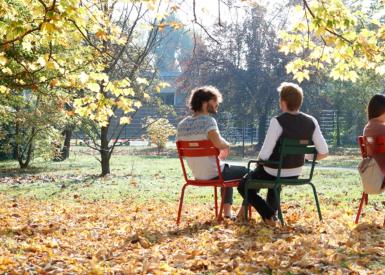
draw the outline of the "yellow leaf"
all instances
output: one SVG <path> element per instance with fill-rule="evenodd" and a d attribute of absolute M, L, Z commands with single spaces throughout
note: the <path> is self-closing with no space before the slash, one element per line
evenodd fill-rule
<path fill-rule="evenodd" d="M 44 57 L 42 56 L 40 56 L 37 61 L 38 64 L 42 66 L 45 66 L 46 65 L 46 61 Z"/>
<path fill-rule="evenodd" d="M 90 79 L 97 80 L 97 81 L 101 81 L 108 82 L 108 75 L 103 73 L 95 73 L 93 72 L 89 74 Z"/>
<path fill-rule="evenodd" d="M 25 40 L 22 44 L 23 49 L 26 51 L 30 52 L 32 49 L 32 44 L 30 42 L 26 41 Z"/>
<path fill-rule="evenodd" d="M 138 77 L 137 76 L 136 81 L 139 85 L 148 85 L 148 80 L 144 78 Z"/>
<path fill-rule="evenodd" d="M 131 88 L 127 88 L 125 89 L 121 89 L 121 94 L 125 95 L 126 96 L 133 96 L 135 94 L 133 89 Z"/>
<path fill-rule="evenodd" d="M 358 78 L 358 74 L 354 71 L 350 71 L 348 74 L 348 80 L 349 78 L 352 82 L 356 82 L 356 81 Z"/>
<path fill-rule="evenodd" d="M 98 83 L 87 83 L 87 88 L 92 91 L 95 92 L 95 93 L 100 91 L 100 87 Z"/>
<path fill-rule="evenodd" d="M 156 17 L 159 21 L 165 18 L 166 18 L 167 14 L 168 13 L 162 12 L 164 13 L 158 13 L 156 16 Z"/>
<path fill-rule="evenodd" d="M 106 32 L 102 30 L 98 30 L 95 35 L 100 39 L 103 40 L 107 40 L 107 34 Z"/>
<path fill-rule="evenodd" d="M 53 79 L 52 81 L 51 79 L 50 85 L 51 87 L 55 87 L 58 83 L 58 80 L 57 79 Z"/>
<path fill-rule="evenodd" d="M 88 74 L 84 73 L 86 72 L 81 72 L 79 76 L 79 78 L 80 82 L 84 84 L 85 83 L 87 82 L 89 78 Z"/>
<path fill-rule="evenodd" d="M 289 63 L 285 66 L 287 74 L 296 72 L 294 70 L 294 64 L 295 63 L 291 62 Z"/>
<path fill-rule="evenodd" d="M 3 68 L 2 71 L 3 73 L 8 75 L 12 75 L 12 73 L 13 73 L 11 69 L 7 67 Z"/>
<path fill-rule="evenodd" d="M 0 256 L 0 265 L 6 265 L 13 264 L 14 262 L 14 260 L 12 258 L 4 256 Z"/>
<path fill-rule="evenodd" d="M 147 4 L 147 8 L 150 10 L 155 10 L 156 8 L 156 3 L 155 5 L 154 1 L 148 1 L 146 2 Z"/>
<path fill-rule="evenodd" d="M 129 117 L 121 117 L 120 120 L 120 125 L 126 124 L 130 124 L 131 122 L 131 118 Z"/>
<path fill-rule="evenodd" d="M 5 66 L 8 60 L 5 56 L 1 56 L 0 54 L 0 65 L 4 66 L 4 64 Z"/>
<path fill-rule="evenodd" d="M 138 101 L 136 101 L 133 105 L 135 106 L 133 107 L 140 108 L 142 105 L 142 103 Z"/>
<path fill-rule="evenodd" d="M 385 65 L 380 66 L 376 67 L 375 71 L 376 73 L 381 75 L 385 75 Z"/>
<path fill-rule="evenodd" d="M 2 85 L 0 85 L 0 94 L 4 94 L 9 93 L 10 89 Z"/>
<path fill-rule="evenodd" d="M 58 65 L 53 61 L 51 60 L 47 62 L 46 65 L 47 68 L 53 70 L 53 69 L 57 69 L 58 67 Z"/>
<path fill-rule="evenodd" d="M 42 24 L 42 30 L 47 31 L 45 32 L 51 33 L 55 31 L 56 29 L 55 25 L 52 23 L 46 22 Z"/>

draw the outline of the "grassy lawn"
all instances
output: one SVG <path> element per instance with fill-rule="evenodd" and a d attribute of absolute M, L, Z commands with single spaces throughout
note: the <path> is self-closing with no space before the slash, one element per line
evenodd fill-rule
<path fill-rule="evenodd" d="M 84 149 L 76 148 L 69 159 L 63 162 L 48 162 L 40 160 L 35 161 L 30 169 L 20 172 L 16 162 L 0 162 L 0 176 L 3 180 L 0 186 L 0 190 L 12 196 L 30 196 L 40 199 L 62 198 L 69 199 L 74 196 L 89 200 L 96 199 L 107 199 L 111 200 L 131 198 L 141 201 L 146 201 L 155 197 L 167 201 L 178 201 L 180 189 L 183 183 L 183 176 L 178 158 L 174 156 L 157 156 L 153 155 L 141 156 L 134 155 L 124 147 L 111 159 L 111 176 L 99 179 L 100 165 L 94 156 L 84 153 Z M 317 164 L 320 168 L 315 170 L 314 181 L 321 197 L 327 198 L 334 198 L 348 203 L 360 196 L 361 186 L 357 172 L 353 170 L 341 169 L 343 170 L 334 169 L 335 167 L 348 168 L 354 168 L 359 161 L 358 157 L 338 155 L 333 155 Z M 310 188 L 306 187 L 286 187 L 282 195 L 301 200 L 311 195 Z M 205 201 L 212 196 L 212 190 L 208 188 L 193 188 L 187 195 L 186 199 L 194 201 Z M 237 159 L 232 159 L 247 166 L 247 159 L 243 160 Z M 374 196 L 374 202 L 382 199 Z M 235 196 L 238 203 L 240 196 Z M 308 172 L 305 167 L 304 173 Z"/>
<path fill-rule="evenodd" d="M 36 161 L 31 168 L 20 173 L 15 162 L 0 162 L 0 174 L 3 184 L 0 185 L 0 190 L 11 196 L 30 196 L 40 199 L 50 199 L 55 198 L 69 199 L 74 196 L 89 200 L 96 199 L 107 199 L 111 200 L 131 198 L 146 201 L 155 197 L 167 201 L 178 201 L 180 188 L 183 183 L 183 177 L 179 161 L 176 157 L 154 156 L 132 156 L 120 154 L 113 157 L 111 163 L 112 174 L 105 178 L 99 178 L 100 166 L 94 156 L 76 153 L 71 155 L 70 159 L 63 162 L 54 162 Z M 338 199 L 348 203 L 359 196 L 361 189 L 357 171 L 342 170 L 342 171 L 327 167 L 336 166 L 342 162 L 337 162 L 343 156 L 331 156 L 330 160 L 322 161 L 319 166 L 323 169 L 315 169 L 314 180 L 321 197 Z M 306 187 L 286 187 L 283 194 L 293 198 L 301 200 L 311 196 L 310 188 Z M 208 188 L 192 188 L 191 192 L 188 192 L 187 199 L 194 201 L 205 201 L 212 196 L 212 190 Z M 338 167 L 351 167 L 346 164 Z M 236 196 L 238 203 L 240 197 Z M 240 161 L 246 165 L 246 161 Z"/>
<path fill-rule="evenodd" d="M 281 273 L 285 274 L 343 272 L 372 273 L 382 274 L 385 270 L 385 230 L 380 225 L 385 214 L 383 195 L 370 197 L 362 222 L 358 227 L 353 222 L 362 189 L 356 170 L 350 169 L 337 169 L 334 167 L 354 167 L 360 158 L 356 155 L 334 155 L 320 164 L 314 175 L 314 181 L 319 194 L 324 222 L 318 222 L 310 187 L 286 187 L 282 193 L 283 209 L 288 226 L 273 229 L 265 227 L 255 213 L 252 223 L 247 224 L 227 221 L 219 224 L 213 219 L 212 188 L 191 188 L 187 191 L 181 226 L 175 227 L 176 208 L 183 179 L 179 161 L 172 153 L 167 156 L 138 156 L 125 148 L 119 148 L 111 163 L 112 175 L 99 179 L 100 167 L 96 159 L 79 147 L 74 150 L 69 160 L 62 162 L 35 161 L 30 169 L 20 172 L 15 162 L 0 162 L 0 198 L 3 203 L 0 207 L 0 272 L 16 272 L 91 273 L 98 274 L 112 272 L 152 274 L 173 273 L 187 274 L 192 273 L 210 274 L 219 273 Z M 240 203 L 240 197 L 235 190 L 235 211 Z"/>
<path fill-rule="evenodd" d="M 360 160 L 361 160 L 361 155 L 351 154 L 342 155 L 332 154 L 327 158 L 321 161 L 320 160 L 319 166 L 335 167 L 339 167 L 352 168 L 356 169 Z"/>

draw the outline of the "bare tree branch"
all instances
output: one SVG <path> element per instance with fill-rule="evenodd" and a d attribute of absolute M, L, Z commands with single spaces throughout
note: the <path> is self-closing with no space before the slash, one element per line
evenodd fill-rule
<path fill-rule="evenodd" d="M 202 24 L 198 22 L 196 12 L 196 0 L 193 0 L 193 16 L 194 18 L 193 23 L 197 25 L 205 32 L 208 37 L 219 45 L 220 45 L 220 42 L 216 39 L 207 31 L 206 27 L 202 25 Z"/>

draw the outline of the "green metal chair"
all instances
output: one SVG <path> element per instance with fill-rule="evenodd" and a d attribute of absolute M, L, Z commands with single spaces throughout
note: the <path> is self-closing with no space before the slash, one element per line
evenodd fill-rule
<path fill-rule="evenodd" d="M 250 172 L 250 165 L 253 163 L 264 165 L 265 164 L 273 164 L 278 165 L 278 171 L 276 180 L 273 181 L 269 180 L 252 179 L 248 177 L 245 184 L 245 193 L 244 204 L 249 206 L 248 199 L 248 190 L 251 189 L 263 189 L 261 188 L 273 189 L 276 200 L 279 206 L 278 209 L 278 216 L 282 225 L 284 225 L 284 221 L 280 205 L 280 192 L 277 192 L 281 186 L 290 185 L 294 186 L 307 184 L 311 186 L 313 191 L 314 196 L 320 221 L 322 217 L 319 203 L 315 186 L 312 182 L 313 173 L 317 156 L 317 151 L 311 140 L 303 140 L 285 139 L 282 140 L 280 148 L 280 157 L 279 161 L 274 161 L 250 160 L 248 163 L 248 168 Z M 290 179 L 281 178 L 281 171 L 284 158 L 289 155 L 303 155 L 305 154 L 313 154 L 313 159 L 309 161 L 310 167 L 310 172 L 308 178 Z M 245 207 L 245 216 L 247 220 L 247 207 Z"/>

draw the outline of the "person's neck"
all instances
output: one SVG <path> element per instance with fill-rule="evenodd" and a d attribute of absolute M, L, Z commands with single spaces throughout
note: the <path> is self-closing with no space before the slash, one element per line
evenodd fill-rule
<path fill-rule="evenodd" d="M 382 115 L 378 117 L 371 119 L 374 120 L 379 121 L 381 123 L 385 123 L 385 116 Z"/>
<path fill-rule="evenodd" d="M 195 112 L 193 115 L 193 117 L 196 117 L 202 115 L 209 115 L 208 111 L 198 111 L 200 112 Z"/>
<path fill-rule="evenodd" d="M 299 109 L 294 111 L 285 110 L 284 112 L 291 114 L 297 114 L 301 111 Z"/>

